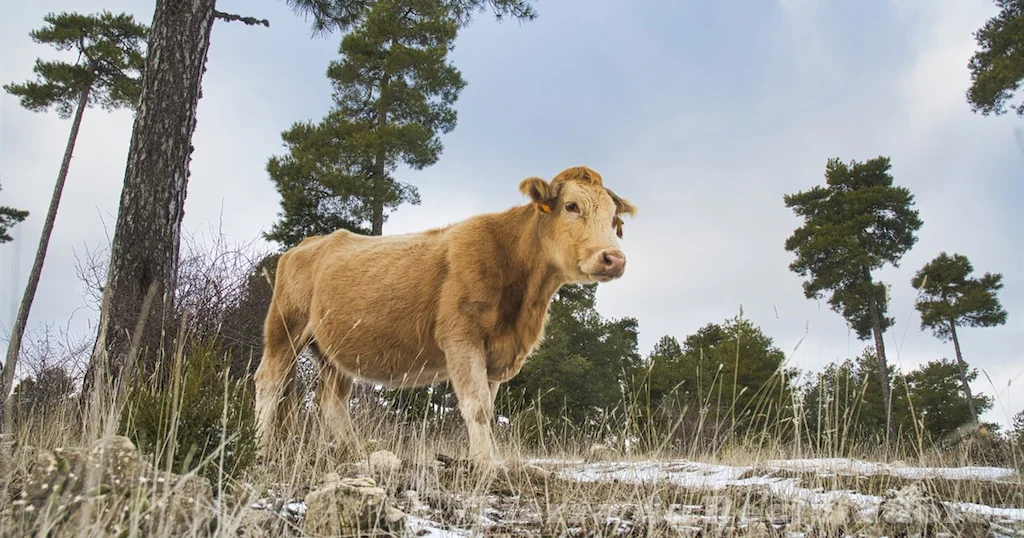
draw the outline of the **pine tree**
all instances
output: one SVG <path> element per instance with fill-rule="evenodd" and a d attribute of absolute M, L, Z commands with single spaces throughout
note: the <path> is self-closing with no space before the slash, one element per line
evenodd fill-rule
<path fill-rule="evenodd" d="M 26 219 L 29 215 L 29 211 L 21 210 L 7 206 L 0 206 L 0 244 L 12 241 L 13 239 L 9 234 L 10 228 Z"/>
<path fill-rule="evenodd" d="M 975 407 L 957 332 L 957 326 L 986 327 L 1001 325 L 1006 322 L 1007 316 L 995 293 L 1002 288 L 1002 274 L 985 273 L 980 279 L 970 278 L 973 268 L 967 257 L 957 254 L 949 255 L 942 251 L 938 256 L 919 270 L 911 281 L 911 285 L 921 293 L 915 305 L 921 316 L 921 330 L 930 329 L 936 337 L 943 341 L 953 340 L 961 383 L 972 421 L 977 422 L 978 413 Z"/>
<path fill-rule="evenodd" d="M 417 189 L 396 179 L 393 175 L 400 163 L 417 170 L 436 163 L 443 148 L 439 135 L 450 132 L 456 125 L 456 113 L 452 106 L 465 84 L 458 70 L 447 59 L 458 30 L 456 19 L 443 5 L 431 0 L 378 0 L 357 29 L 344 37 L 339 49 L 342 59 L 330 63 L 327 73 L 334 86 L 334 107 L 319 124 L 298 123 L 283 136 L 291 152 L 283 158 L 272 158 L 267 167 L 282 197 L 281 219 L 266 237 L 288 246 L 308 235 L 325 234 L 339 227 L 362 233 L 367 223 L 370 235 L 381 235 L 387 211 L 405 203 L 420 203 Z"/>
<path fill-rule="evenodd" d="M 34 69 L 38 81 L 4 85 L 4 89 L 20 98 L 22 106 L 33 111 L 45 111 L 53 107 L 60 117 L 65 119 L 75 114 L 34 261 L 10 338 L 0 390 L 0 404 L 5 403 L 10 392 L 22 339 L 37 288 L 74 148 L 85 109 L 94 104 L 108 110 L 134 107 L 139 99 L 141 78 L 145 60 L 141 49 L 148 31 L 146 26 L 136 23 L 131 15 L 103 12 L 97 15 L 83 15 L 75 13 L 48 14 L 44 18 L 47 25 L 29 34 L 36 43 L 51 45 L 58 50 L 76 52 L 77 58 L 75 62 L 37 60 Z"/>
<path fill-rule="evenodd" d="M 988 20 L 974 35 L 980 49 L 971 58 L 968 65 L 970 70 L 972 83 L 966 93 L 967 100 L 974 113 L 1002 115 L 1006 112 L 1006 104 L 1018 90 L 1024 81 L 1024 0 L 994 0 L 1000 11 L 995 17 Z M 1024 117 L 1024 99 L 1020 104 L 1014 107 L 1018 115 Z"/>
<path fill-rule="evenodd" d="M 935 439 L 941 440 L 960 431 L 963 425 L 977 422 L 977 415 L 992 408 L 993 399 L 983 395 L 973 395 L 968 398 L 961 392 L 960 385 L 964 382 L 974 380 L 978 374 L 977 369 L 969 369 L 959 360 L 957 365 L 946 359 L 930 361 L 906 375 L 908 390 L 916 415 L 922 419 L 926 431 Z"/>
<path fill-rule="evenodd" d="M 142 355 L 142 366 L 152 369 L 158 360 L 156 352 L 164 344 L 165 313 L 173 311 L 174 280 L 179 252 L 180 234 L 197 110 L 213 24 L 216 19 L 269 26 L 269 22 L 220 12 L 216 8 L 216 0 L 157 0 L 148 42 L 149 58 L 131 141 L 113 241 L 97 336 L 81 395 L 88 397 L 113 391 L 96 389 L 97 382 L 107 378 L 119 384 L 126 366 L 134 363 L 136 353 Z M 286 0 L 297 13 L 313 17 L 315 32 L 347 31 L 365 16 L 376 0 Z M 460 23 L 469 22 L 471 12 L 491 6 L 498 15 L 506 13 L 525 20 L 535 16 L 528 0 L 447 0 L 443 3 L 460 13 Z"/>
<path fill-rule="evenodd" d="M 888 424 L 887 431 L 892 440 L 895 432 L 891 414 L 889 377 L 882 373 L 889 371 L 882 334 L 895 321 L 886 315 L 888 301 L 885 284 L 874 280 L 871 272 L 888 263 L 898 267 L 900 259 L 916 242 L 915 232 L 922 226 L 912 195 L 906 188 L 894 186 L 889 158 L 881 156 L 862 163 L 853 161 L 848 165 L 837 159 L 830 159 L 826 167 L 826 185 L 784 196 L 784 203 L 805 221 L 785 242 L 785 249 L 797 253 L 789 268 L 801 276 L 810 276 L 803 286 L 806 298 L 818 298 L 831 291 L 829 303 L 834 311 L 841 313 L 862 341 L 873 336 L 878 363 L 877 372 Z"/>

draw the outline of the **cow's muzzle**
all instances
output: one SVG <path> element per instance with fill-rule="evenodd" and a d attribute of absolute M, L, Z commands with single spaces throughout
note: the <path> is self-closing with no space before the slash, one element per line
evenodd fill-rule
<path fill-rule="evenodd" d="M 599 264 L 599 269 L 592 274 L 603 282 L 621 277 L 624 272 L 626 263 L 625 255 L 618 250 L 600 252 L 598 256 Z"/>

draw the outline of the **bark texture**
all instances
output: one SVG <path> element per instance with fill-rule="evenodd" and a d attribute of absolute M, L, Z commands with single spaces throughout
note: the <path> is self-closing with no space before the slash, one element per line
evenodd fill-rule
<path fill-rule="evenodd" d="M 102 380 L 120 381 L 126 369 L 138 363 L 146 374 L 154 371 L 175 330 L 167 324 L 173 312 L 175 281 L 183 214 L 192 148 L 191 141 L 196 124 L 196 113 L 216 9 L 216 0 L 157 0 L 149 38 L 146 68 L 143 78 L 141 96 L 130 145 L 97 337 L 82 395 L 90 394 Z"/>
<path fill-rule="evenodd" d="M 881 318 L 878 305 L 873 294 L 868 302 L 873 325 L 872 329 L 876 350 L 876 356 L 878 363 L 878 378 L 886 420 L 887 442 L 892 443 L 895 439 L 895 425 L 892 419 L 891 390 L 888 374 L 888 367 L 881 326 Z"/>
<path fill-rule="evenodd" d="M 973 394 L 968 381 L 966 371 L 966 366 L 962 357 L 961 350 L 957 335 L 955 322 L 949 321 L 950 330 L 955 350 L 959 371 L 960 378 L 965 396 L 967 400 L 970 415 L 973 422 L 977 423 L 978 419 L 977 412 L 973 398 Z"/>

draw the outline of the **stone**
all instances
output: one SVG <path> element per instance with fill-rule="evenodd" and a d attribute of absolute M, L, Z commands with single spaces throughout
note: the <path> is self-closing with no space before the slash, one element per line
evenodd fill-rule
<path fill-rule="evenodd" d="M 145 460 L 131 441 L 124 436 L 109 436 L 99 439 L 87 448 L 61 448 L 39 451 L 18 498 L 11 504 L 10 509 L 27 530 L 32 529 L 37 514 L 45 514 L 46 521 L 57 524 L 57 530 L 69 531 L 103 521 L 107 531 L 116 534 L 126 531 L 129 526 L 139 525 L 144 532 L 160 531 L 174 535 L 189 534 L 207 528 L 214 520 L 212 487 L 207 479 L 193 475 L 178 475 L 157 470 Z M 90 505 L 89 510 L 79 510 L 86 504 Z"/>
<path fill-rule="evenodd" d="M 336 473 L 330 473 L 325 478 L 324 485 L 309 493 L 305 499 L 307 507 L 303 527 L 304 533 L 316 536 L 330 536 L 360 534 L 381 530 L 393 532 L 403 530 L 405 522 L 405 514 L 388 504 L 385 490 L 377 485 L 373 478 L 366 477 L 341 479 Z"/>
<path fill-rule="evenodd" d="M 387 450 L 379 450 L 370 454 L 368 459 L 371 472 L 377 475 L 394 473 L 401 469 L 402 464 L 402 460 L 393 453 Z"/>

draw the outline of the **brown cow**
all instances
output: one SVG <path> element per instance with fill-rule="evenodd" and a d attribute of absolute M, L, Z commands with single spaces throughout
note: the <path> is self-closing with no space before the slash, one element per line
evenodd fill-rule
<path fill-rule="evenodd" d="M 498 386 L 516 375 L 543 335 L 549 302 L 563 284 L 607 282 L 622 276 L 627 262 L 615 236 L 622 237 L 622 213 L 634 215 L 635 207 L 604 186 L 601 175 L 585 166 L 564 169 L 550 183 L 535 176 L 522 181 L 518 187 L 532 202 L 503 212 L 479 215 L 449 226 L 418 233 L 369 237 L 342 230 L 309 238 L 280 256 L 271 304 L 265 321 L 264 354 L 255 375 L 257 424 L 261 449 L 269 448 L 281 423 L 292 428 L 297 353 L 309 343 L 322 368 L 317 397 L 323 418 L 337 440 L 348 443 L 355 439 L 347 404 L 353 380 L 360 379 L 390 387 L 410 388 L 451 380 L 470 437 L 469 458 L 487 465 L 495 455 L 490 428 Z"/>

